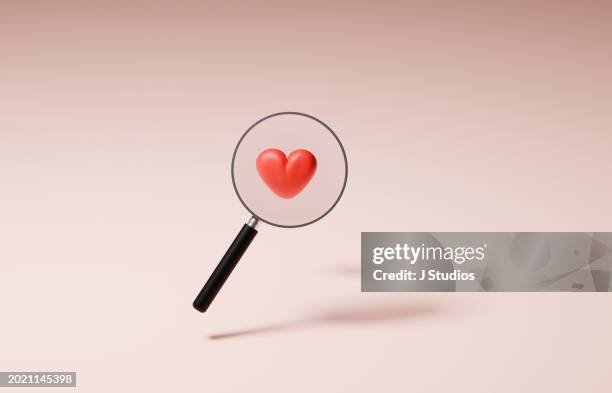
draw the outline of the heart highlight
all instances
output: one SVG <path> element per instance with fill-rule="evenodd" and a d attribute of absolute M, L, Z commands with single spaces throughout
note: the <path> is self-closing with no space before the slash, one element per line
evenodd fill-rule
<path fill-rule="evenodd" d="M 274 149 L 266 149 L 260 153 L 256 161 L 256 167 L 260 176 L 265 183 L 275 194 L 281 198 L 288 199 L 292 198 L 299 194 L 307 185 L 315 174 L 317 167 L 317 162 L 315 157 L 310 151 L 303 149 L 294 150 L 287 158 L 282 150 Z"/>

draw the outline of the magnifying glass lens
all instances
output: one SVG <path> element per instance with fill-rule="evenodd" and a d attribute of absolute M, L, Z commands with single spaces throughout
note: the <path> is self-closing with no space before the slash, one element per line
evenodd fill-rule
<path fill-rule="evenodd" d="M 303 114 L 287 113 L 272 116 L 262 119 L 248 130 L 238 144 L 235 151 L 232 166 L 232 174 L 235 190 L 243 204 L 252 214 L 268 224 L 284 227 L 297 227 L 307 225 L 316 221 L 328 213 L 336 204 L 344 190 L 348 168 L 343 148 L 337 137 L 329 127 L 317 119 Z"/>

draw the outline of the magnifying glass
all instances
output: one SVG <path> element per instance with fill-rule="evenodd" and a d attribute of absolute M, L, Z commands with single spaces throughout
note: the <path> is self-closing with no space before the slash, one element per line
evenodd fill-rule
<path fill-rule="evenodd" d="M 231 166 L 232 182 L 238 198 L 252 216 L 242 228 L 194 301 L 193 307 L 202 313 L 207 310 L 225 282 L 258 232 L 256 228 L 260 222 L 283 228 L 297 228 L 315 223 L 327 215 L 337 205 L 346 187 L 348 171 L 348 164 L 344 147 L 332 129 L 314 116 L 298 112 L 281 112 L 266 116 L 250 126 L 240 139 L 234 151 Z"/>

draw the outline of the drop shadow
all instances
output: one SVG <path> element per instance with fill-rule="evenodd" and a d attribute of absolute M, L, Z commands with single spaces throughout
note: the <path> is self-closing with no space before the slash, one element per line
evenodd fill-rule
<path fill-rule="evenodd" d="M 218 340 L 242 336 L 255 335 L 274 332 L 278 332 L 288 330 L 295 329 L 308 324 L 308 321 L 292 321 L 294 322 L 289 322 L 265 325 L 260 326 L 253 328 L 241 330 L 233 331 L 225 333 L 215 334 L 209 336 L 210 339 L 214 340 Z"/>
<path fill-rule="evenodd" d="M 220 340 L 245 336 L 250 336 L 302 329 L 312 327 L 318 327 L 326 325 L 341 324 L 352 325 L 374 323 L 386 323 L 391 321 L 410 320 L 421 318 L 440 312 L 442 309 L 439 305 L 433 304 L 412 304 L 408 305 L 388 304 L 375 304 L 352 306 L 340 306 L 314 313 L 306 318 L 280 323 L 263 325 L 252 328 L 210 335 L 208 339 L 215 340 Z"/>
<path fill-rule="evenodd" d="M 361 264 L 352 264 L 346 263 L 346 264 L 334 266 L 330 268 L 326 269 L 324 273 L 331 276 L 359 276 L 361 273 Z"/>

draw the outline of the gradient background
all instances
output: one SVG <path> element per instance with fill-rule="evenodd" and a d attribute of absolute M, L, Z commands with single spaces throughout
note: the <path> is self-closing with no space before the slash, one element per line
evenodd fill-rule
<path fill-rule="evenodd" d="M 346 391 L 575 392 L 609 392 L 612 319 L 610 294 L 380 294 L 359 292 L 359 231 L 610 231 L 612 119 L 612 3 L 600 2 L 331 2 L 77 1 L 0 0 L 0 370 L 77 370 L 79 392 L 255 391 L 280 392 Z M 191 309 L 191 302 L 248 215 L 232 191 L 229 167 L 234 144 L 245 129 L 261 116 L 284 110 L 302 111 L 319 117 L 336 131 L 346 147 L 350 168 L 347 192 L 335 211 L 322 221 L 304 229 L 261 228 L 259 236 L 209 312 L 203 316 Z"/>

